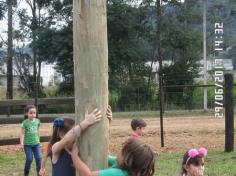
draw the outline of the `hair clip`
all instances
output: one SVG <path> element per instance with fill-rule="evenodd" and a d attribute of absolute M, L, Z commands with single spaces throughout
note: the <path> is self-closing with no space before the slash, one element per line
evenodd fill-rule
<path fill-rule="evenodd" d="M 203 148 L 199 148 L 198 150 L 194 148 L 189 150 L 188 152 L 188 156 L 189 156 L 186 162 L 187 165 L 188 161 L 192 158 L 196 158 L 194 157 L 199 156 L 205 158 L 207 154 L 207 149 L 202 147 Z"/>
<path fill-rule="evenodd" d="M 63 127 L 64 123 L 64 119 L 59 117 L 59 118 L 54 119 L 53 124 L 54 127 Z"/>

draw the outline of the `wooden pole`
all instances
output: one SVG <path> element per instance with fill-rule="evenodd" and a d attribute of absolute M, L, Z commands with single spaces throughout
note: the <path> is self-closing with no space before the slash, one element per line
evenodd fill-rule
<path fill-rule="evenodd" d="M 226 74 L 224 75 L 225 79 L 225 150 L 226 152 L 230 152 L 234 150 L 234 111 L 233 94 L 233 75 L 231 74 Z"/>
<path fill-rule="evenodd" d="M 80 154 L 82 158 L 89 166 L 93 170 L 97 170 L 107 166 L 108 142 L 108 121 L 105 114 L 108 103 L 108 57 L 107 34 L 106 0 L 73 0 L 73 33 L 74 63 L 75 95 L 75 109 L 76 123 L 80 122 L 84 117 L 85 110 L 87 107 L 90 113 L 92 109 L 97 108 L 102 111 L 103 118 L 101 122 L 86 130 L 82 135 L 79 142 Z"/>

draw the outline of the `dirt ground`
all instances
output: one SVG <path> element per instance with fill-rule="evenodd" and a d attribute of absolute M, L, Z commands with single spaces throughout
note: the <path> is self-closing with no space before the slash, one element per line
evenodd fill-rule
<path fill-rule="evenodd" d="M 151 146 L 155 151 L 160 152 L 177 152 L 186 150 L 191 147 L 199 147 L 203 146 L 211 150 L 224 150 L 224 142 L 225 137 L 224 133 L 225 119 L 221 119 L 209 117 L 181 117 L 175 118 L 172 117 L 168 118 L 164 118 L 164 141 L 165 147 L 161 149 L 160 138 L 160 124 L 159 119 L 149 118 L 145 118 L 146 123 L 147 121 L 147 126 L 145 130 L 145 134 L 140 138 Z M 118 151 L 122 143 L 126 140 L 128 135 L 131 131 L 130 124 L 130 119 L 114 119 L 110 126 L 110 152 L 113 153 Z M 0 139 L 12 137 L 18 137 L 20 130 L 20 125 L 0 125 Z M 16 152 L 20 151 L 20 145 L 14 145 L 12 146 L 0 146 L 0 152 Z M 42 124 L 41 129 L 41 135 L 51 135 L 51 124 Z M 235 124 L 236 127 L 236 120 L 234 120 Z M 236 137 L 236 133 L 234 136 Z"/>

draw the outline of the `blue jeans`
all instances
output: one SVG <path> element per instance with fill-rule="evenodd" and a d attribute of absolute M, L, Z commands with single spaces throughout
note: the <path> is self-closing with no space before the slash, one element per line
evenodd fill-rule
<path fill-rule="evenodd" d="M 35 144 L 37 145 L 24 145 L 24 150 L 26 158 L 26 160 L 24 170 L 24 175 L 27 176 L 29 175 L 29 173 L 32 161 L 33 161 L 33 154 L 36 162 L 36 167 L 37 173 L 39 172 L 41 165 L 41 159 L 42 157 L 40 144 Z"/>

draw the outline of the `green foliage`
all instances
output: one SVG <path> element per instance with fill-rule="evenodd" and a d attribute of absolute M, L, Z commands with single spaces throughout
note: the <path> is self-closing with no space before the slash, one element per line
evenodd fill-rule
<path fill-rule="evenodd" d="M 163 19 L 162 29 L 166 29 L 162 31 L 162 39 L 163 59 L 172 61 L 170 65 L 164 65 L 162 76 L 164 85 L 190 85 L 194 83 L 194 79 L 198 76 L 199 69 L 199 65 L 197 61 L 200 59 L 201 47 L 201 37 L 200 32 L 196 31 L 193 26 L 196 20 L 198 20 L 199 16 L 193 15 L 193 5 L 187 9 L 181 4 L 173 5 L 172 3 L 172 9 L 174 6 L 176 10 L 174 15 L 167 11 L 167 14 Z M 169 87 L 165 89 L 166 94 L 165 99 L 167 102 L 172 103 L 179 106 L 183 105 L 184 106 L 191 109 L 193 97 L 194 88 L 190 87 Z M 178 11 L 178 9 L 181 10 L 183 11 Z M 168 7 L 167 5 L 166 11 Z"/>
<path fill-rule="evenodd" d="M 60 113 L 58 114 L 70 113 L 74 113 L 75 111 L 74 106 L 72 105 L 55 104 L 54 104 L 50 105 L 46 105 L 48 106 L 41 105 L 39 107 L 39 109 L 38 107 L 40 113 L 43 114 L 56 114 Z"/>
<path fill-rule="evenodd" d="M 58 90 L 58 86 L 47 86 L 49 87 L 44 87 L 44 89 L 43 90 L 46 96 L 46 97 L 50 97 L 51 98 L 56 97 L 56 93 Z"/>
<path fill-rule="evenodd" d="M 151 110 L 156 109 L 158 101 L 157 98 L 157 93 L 156 89 L 157 85 L 153 84 L 150 90 L 148 92 L 147 87 L 147 83 L 146 81 L 134 80 L 130 80 L 127 85 L 122 87 L 119 92 L 119 96 L 117 96 L 118 99 L 117 104 L 120 111 L 124 111 L 141 110 Z"/>
<path fill-rule="evenodd" d="M 55 62 L 55 57 L 53 51 L 53 46 L 52 46 L 54 41 L 53 40 L 54 35 L 56 30 L 45 27 L 42 27 L 38 29 L 38 39 L 36 43 L 36 46 L 38 50 L 38 61 L 39 59 L 42 63 L 43 61 L 46 62 L 51 63 Z"/>
<path fill-rule="evenodd" d="M 198 87 L 197 89 L 196 87 L 193 93 L 192 103 L 194 108 L 197 109 L 201 109 L 203 108 L 204 88 L 202 88 Z M 215 106 L 215 97 L 214 99 L 215 93 L 215 87 L 208 87 L 207 90 L 208 90 L 207 92 L 208 102 L 207 100 L 208 104 L 208 108 L 214 108 Z"/>
<path fill-rule="evenodd" d="M 71 23 L 64 27 L 62 29 L 56 32 L 54 37 L 53 38 L 53 54 L 56 59 L 57 65 L 56 67 L 57 71 L 61 73 L 64 78 L 65 81 L 62 83 L 60 91 L 61 90 L 73 93 L 74 88 L 74 84 L 73 78 L 74 80 L 73 65 L 73 42 L 72 27 L 72 23 Z"/>
<path fill-rule="evenodd" d="M 5 13 L 7 10 L 7 4 L 4 2 L 0 2 L 0 20 L 2 20 L 2 18 L 3 18 Z"/>
<path fill-rule="evenodd" d="M 108 29 L 109 61 L 109 89 L 112 94 L 114 99 L 111 100 L 112 105 L 115 101 L 117 103 L 115 107 L 121 110 L 131 110 L 137 108 L 139 109 L 142 108 L 144 109 L 144 105 L 147 105 L 152 99 L 152 95 L 148 95 L 148 91 L 150 88 L 150 84 L 147 83 L 146 78 L 148 78 L 149 74 L 150 67 L 145 64 L 149 59 L 150 55 L 148 40 L 150 40 L 148 36 L 147 19 L 147 7 L 142 7 L 132 6 L 132 1 L 127 0 L 125 1 L 109 0 L 107 5 L 108 11 Z"/>
<path fill-rule="evenodd" d="M 16 54 L 15 52 L 15 58 L 16 72 L 18 73 L 20 80 L 19 85 L 20 83 L 20 89 L 25 91 L 29 96 L 31 96 L 33 95 L 34 85 L 34 80 L 33 75 L 29 72 L 31 71 L 33 66 L 32 65 L 33 60 L 29 54 L 26 54 L 21 52 L 17 52 Z"/>

